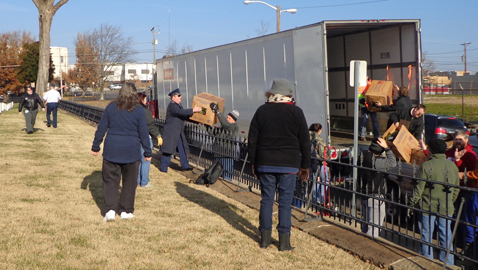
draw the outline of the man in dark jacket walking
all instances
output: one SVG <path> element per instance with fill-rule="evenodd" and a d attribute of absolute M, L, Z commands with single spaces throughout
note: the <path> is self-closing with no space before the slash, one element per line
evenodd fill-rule
<path fill-rule="evenodd" d="M 191 109 L 184 109 L 181 103 L 181 94 L 178 88 L 167 94 L 171 97 L 171 101 L 168 106 L 166 116 L 163 135 L 163 144 L 161 147 L 162 155 L 161 157 L 160 172 L 167 172 L 171 159 L 171 155 L 178 151 L 180 156 L 180 161 L 182 170 L 191 170 L 187 157 L 189 149 L 184 132 L 185 121 L 196 112 L 200 112 L 203 108 L 196 106 Z"/>
<path fill-rule="evenodd" d="M 426 106 L 422 104 L 418 104 L 415 108 L 405 108 L 397 110 L 390 114 L 388 124 L 389 128 L 393 123 L 398 128 L 401 120 L 405 120 L 410 122 L 408 130 L 416 139 L 420 141 L 423 130 L 424 125 L 423 116 L 426 111 Z"/>
<path fill-rule="evenodd" d="M 302 110 L 294 104 L 294 100 L 291 95 L 292 92 L 288 81 L 284 79 L 275 79 L 270 90 L 266 94 L 268 101 L 258 108 L 251 122 L 249 131 L 248 142 L 249 159 L 253 167 L 254 174 L 260 179 L 261 187 L 260 225 L 259 229 L 261 233 L 261 248 L 267 248 L 271 243 L 272 221 L 274 199 L 277 188 L 279 195 L 279 223 L 277 227 L 279 234 L 279 252 L 293 249 L 290 244 L 291 216 L 291 205 L 298 173 L 303 182 L 308 181 L 311 158 L 311 145 L 306 121 Z"/>
<path fill-rule="evenodd" d="M 34 93 L 32 88 L 29 85 L 27 88 L 27 92 L 23 94 L 20 102 L 18 111 L 21 116 L 22 112 L 22 108 L 25 117 L 26 125 L 26 131 L 28 134 L 32 134 L 35 123 L 38 110 L 38 105 L 42 106 L 42 111 L 45 111 L 45 106 L 43 100 L 37 95 L 39 94 Z"/>

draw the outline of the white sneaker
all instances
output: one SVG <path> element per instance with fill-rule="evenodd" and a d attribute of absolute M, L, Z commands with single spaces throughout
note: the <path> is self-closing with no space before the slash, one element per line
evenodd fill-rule
<path fill-rule="evenodd" d="M 135 216 L 131 213 L 121 212 L 120 218 L 121 217 L 123 219 L 130 219 L 134 217 Z"/>
<path fill-rule="evenodd" d="M 152 188 L 155 186 L 149 183 L 143 187 L 146 188 Z"/>
<path fill-rule="evenodd" d="M 115 216 L 116 214 L 114 210 L 111 210 L 107 212 L 104 217 L 103 221 L 111 221 L 115 220 Z"/>

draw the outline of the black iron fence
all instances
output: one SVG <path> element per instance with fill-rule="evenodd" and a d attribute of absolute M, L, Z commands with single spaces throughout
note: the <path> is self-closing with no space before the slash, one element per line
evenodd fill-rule
<path fill-rule="evenodd" d="M 478 248 L 476 238 L 478 230 L 478 189 L 467 187 L 467 182 L 472 182 L 465 177 L 463 185 L 454 185 L 449 183 L 450 176 L 445 173 L 443 182 L 418 178 L 418 166 L 408 165 L 399 161 L 397 167 L 388 171 L 383 171 L 352 165 L 350 160 L 345 163 L 338 160 L 318 160 L 321 165 L 305 183 L 297 182 L 293 205 L 304 212 L 304 221 L 318 219 L 335 220 L 363 232 L 367 231 L 371 238 L 380 237 L 416 252 L 435 254 L 435 258 L 440 258 L 440 252 L 443 252 L 442 261 L 448 252 L 448 258 L 454 259 L 454 264 L 465 268 L 478 266 Z M 260 190 L 260 182 L 253 176 L 251 164 L 247 160 L 247 145 L 245 138 L 239 137 L 233 140 L 210 135 L 204 126 L 193 123 L 185 123 L 185 133 L 191 152 L 189 160 L 200 168 L 207 168 L 218 158 L 223 159 L 225 171 L 224 178 L 237 183 L 237 191 Z M 99 122 L 103 109 L 62 101 L 60 107 L 90 121 Z M 382 187 L 378 189 L 366 185 L 377 185 L 377 182 L 365 183 L 362 176 L 380 173 Z M 410 202 L 414 191 L 420 183 L 424 183 L 423 199 L 413 206 Z M 438 210 L 431 204 L 427 204 L 427 198 L 433 198 L 438 190 L 443 201 L 438 200 Z M 458 195 L 452 205 L 449 203 L 456 192 Z M 164 120 L 156 120 L 160 127 L 164 127 Z M 449 215 L 441 214 L 443 209 L 446 213 L 453 208 Z M 373 194 L 368 190 L 379 190 Z M 440 231 L 440 223 L 445 230 Z M 438 225 L 430 225 L 436 221 Z"/>

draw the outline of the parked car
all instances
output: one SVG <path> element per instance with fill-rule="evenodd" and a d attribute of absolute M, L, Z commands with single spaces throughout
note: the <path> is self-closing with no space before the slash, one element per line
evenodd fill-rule
<path fill-rule="evenodd" d="M 425 116 L 425 142 L 428 143 L 432 139 L 436 138 L 440 139 L 451 140 L 455 131 L 460 130 L 464 130 L 469 136 L 469 130 L 461 120 L 453 116 L 443 115 L 439 115 L 427 113 L 423 116 Z"/>
<path fill-rule="evenodd" d="M 109 85 L 108 88 L 111 90 L 120 90 L 122 86 L 121 84 L 111 84 L 113 85 Z"/>

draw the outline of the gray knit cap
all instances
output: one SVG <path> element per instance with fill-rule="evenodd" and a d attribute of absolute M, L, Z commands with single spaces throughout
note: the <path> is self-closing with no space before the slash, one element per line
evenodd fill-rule
<path fill-rule="evenodd" d="M 291 95 L 292 91 L 290 87 L 289 81 L 288 81 L 285 79 L 274 79 L 272 83 L 272 87 L 271 88 L 268 92 L 272 94 L 280 94 L 285 96 L 290 95 Z"/>
<path fill-rule="evenodd" d="M 228 115 L 230 115 L 236 122 L 239 116 L 239 112 L 236 110 L 231 111 Z"/>

